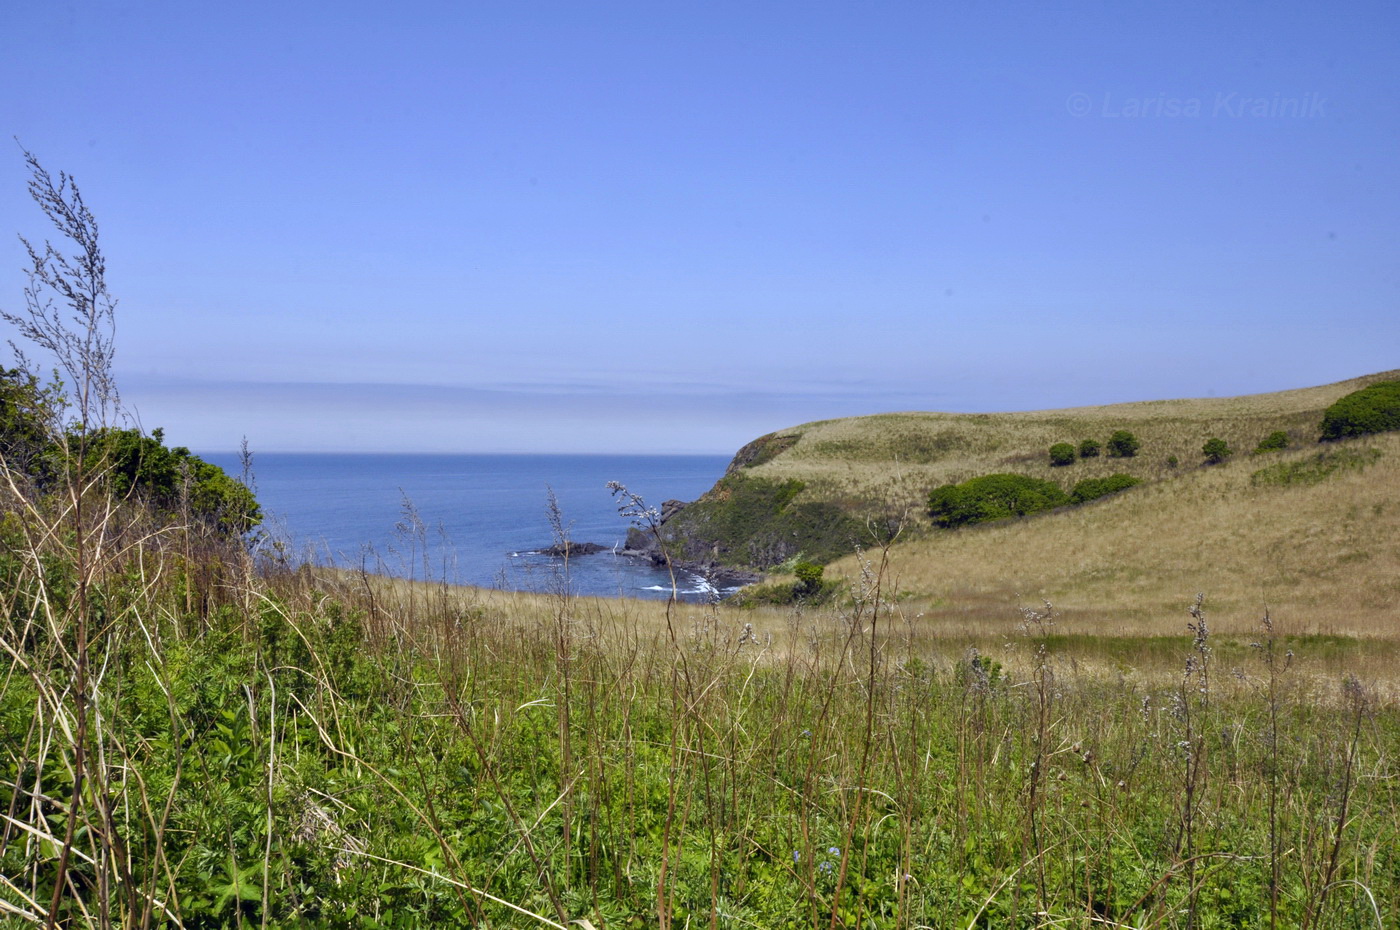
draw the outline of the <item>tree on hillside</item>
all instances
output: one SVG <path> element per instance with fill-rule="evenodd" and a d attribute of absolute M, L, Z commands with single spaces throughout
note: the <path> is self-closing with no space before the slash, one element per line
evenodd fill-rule
<path fill-rule="evenodd" d="M 1218 464 L 1234 453 L 1225 440 L 1213 437 L 1207 440 L 1201 448 L 1207 464 Z"/>
<path fill-rule="evenodd" d="M 1074 446 L 1067 442 L 1060 442 L 1052 445 L 1049 450 L 1050 462 L 1052 466 L 1060 467 L 1073 464 L 1076 459 L 1076 451 Z"/>

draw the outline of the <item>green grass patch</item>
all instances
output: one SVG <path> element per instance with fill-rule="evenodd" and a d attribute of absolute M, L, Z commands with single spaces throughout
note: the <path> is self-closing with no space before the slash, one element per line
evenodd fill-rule
<path fill-rule="evenodd" d="M 1369 448 L 1364 450 L 1341 448 L 1323 451 L 1301 461 L 1278 463 L 1256 471 L 1251 476 L 1251 483 L 1258 486 L 1314 485 L 1343 472 L 1362 470 L 1378 461 L 1382 454 L 1379 449 Z"/>

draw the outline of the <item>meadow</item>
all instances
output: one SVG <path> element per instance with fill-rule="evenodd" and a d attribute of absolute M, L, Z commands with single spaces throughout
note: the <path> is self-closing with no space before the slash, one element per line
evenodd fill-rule
<path fill-rule="evenodd" d="M 563 575 L 553 596 L 485 591 L 288 564 L 187 525 L 161 523 L 132 501 L 87 510 L 88 533 L 60 531 L 74 516 L 25 494 L 8 502 L 0 691 L 0 919 L 9 925 L 251 927 L 1387 927 L 1400 916 L 1394 679 L 1367 657 L 1394 644 L 1383 628 L 1316 630 L 1283 615 L 1218 626 L 1210 604 L 1188 596 L 1133 630 L 1026 599 L 941 593 L 938 617 L 900 589 L 900 546 L 864 552 L 846 595 L 824 607 L 739 609 L 573 598 Z"/>

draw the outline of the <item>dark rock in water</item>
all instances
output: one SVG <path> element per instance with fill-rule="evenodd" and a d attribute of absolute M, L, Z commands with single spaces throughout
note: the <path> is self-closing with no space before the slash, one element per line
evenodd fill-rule
<path fill-rule="evenodd" d="M 568 556 L 590 555 L 603 551 L 609 551 L 612 547 L 590 542 L 577 543 L 572 542 L 553 545 L 549 547 L 536 550 L 539 554 L 557 558 Z"/>

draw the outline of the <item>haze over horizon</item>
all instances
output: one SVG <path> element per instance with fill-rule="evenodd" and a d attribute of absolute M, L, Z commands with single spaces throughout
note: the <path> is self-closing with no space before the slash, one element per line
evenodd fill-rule
<path fill-rule="evenodd" d="M 985 412 L 1258 393 L 1324 384 L 1400 366 L 1400 67 L 1400 9 L 1382 3 L 1144 7 L 1075 0 L 1052 10 L 1004 3 L 732 4 L 663 8 L 631 3 L 416 4 L 392 11 L 367 3 L 206 7 L 165 3 L 12 4 L 0 11 L 0 130 L 18 141 L 0 163 L 0 309 L 22 309 L 24 252 L 14 235 L 55 238 L 27 194 L 21 146 L 76 179 L 102 227 L 111 291 L 119 298 L 116 373 L 124 399 L 143 425 L 196 450 L 232 450 L 245 435 L 254 451 L 730 452 L 757 435 L 810 420 L 903 409 Z"/>

